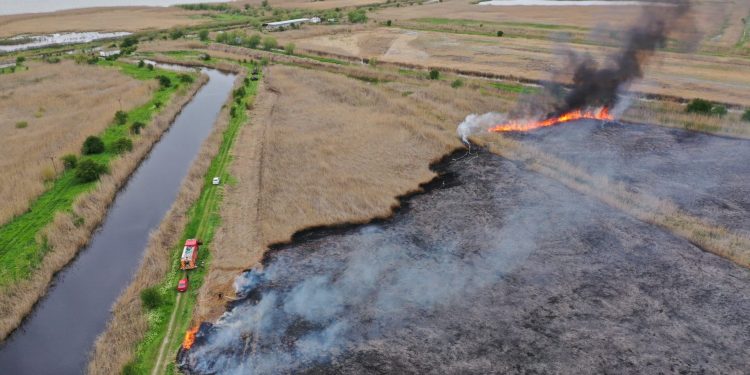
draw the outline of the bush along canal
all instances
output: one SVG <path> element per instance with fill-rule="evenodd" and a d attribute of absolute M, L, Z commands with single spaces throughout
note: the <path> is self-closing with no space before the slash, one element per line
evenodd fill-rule
<path fill-rule="evenodd" d="M 210 69 L 204 69 L 210 80 L 182 110 L 171 126 L 116 197 L 102 225 L 76 259 L 57 275 L 46 297 L 41 300 L 25 321 L 6 341 L 0 348 L 0 374 L 79 374 L 83 372 L 89 351 L 97 335 L 103 330 L 110 315 L 110 306 L 129 282 L 139 263 L 151 231 L 157 227 L 174 200 L 185 176 L 202 143 L 210 133 L 215 120 L 231 91 L 235 76 Z"/>

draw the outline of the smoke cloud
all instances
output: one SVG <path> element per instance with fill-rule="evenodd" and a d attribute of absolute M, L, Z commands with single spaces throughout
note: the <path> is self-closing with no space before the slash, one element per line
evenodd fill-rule
<path fill-rule="evenodd" d="M 601 67 L 589 54 L 578 54 L 571 51 L 568 56 L 571 74 L 572 88 L 561 99 L 554 109 L 554 114 L 558 115 L 573 110 L 589 107 L 613 107 L 616 103 L 618 95 L 627 85 L 635 79 L 643 77 L 643 65 L 657 48 L 662 48 L 666 46 L 668 35 L 680 21 L 690 11 L 690 3 L 685 0 L 674 0 L 666 3 L 670 6 L 645 7 L 637 23 L 627 31 L 624 44 L 620 50 L 609 58 L 609 64 Z"/>
<path fill-rule="evenodd" d="M 520 209 L 508 217 L 507 225 L 499 229 L 475 224 L 477 220 L 467 220 L 456 228 L 454 221 L 440 228 L 437 223 L 418 221 L 408 215 L 397 217 L 393 223 L 369 225 L 346 234 L 334 235 L 306 244 L 276 251 L 266 262 L 265 269 L 246 272 L 237 279 L 238 293 L 245 300 L 218 320 L 203 342 L 196 341 L 188 356 L 187 368 L 194 373 L 288 373 L 328 361 L 353 347 L 399 329 L 413 319 L 440 307 L 459 303 L 469 294 L 495 284 L 518 265 L 537 247 L 535 239 L 545 231 L 537 225 L 547 226 L 542 207 Z M 460 239 L 450 236 L 456 230 L 464 232 Z"/>

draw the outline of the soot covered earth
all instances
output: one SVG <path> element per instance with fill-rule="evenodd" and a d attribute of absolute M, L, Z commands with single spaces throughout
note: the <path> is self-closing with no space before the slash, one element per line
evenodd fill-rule
<path fill-rule="evenodd" d="M 646 224 L 506 159 L 476 149 L 470 153 L 455 154 L 436 168 L 443 176 L 427 187 L 427 192 L 408 198 L 390 220 L 360 226 L 308 232 L 291 244 L 273 249 L 264 260 L 264 269 L 247 272 L 237 281 L 242 296 L 216 324 L 203 324 L 192 349 L 179 353 L 180 368 L 189 374 L 276 373 L 344 374 L 463 373 L 742 373 L 750 355 L 750 272 L 658 227 Z M 553 139 L 554 131 L 529 136 L 528 142 L 545 142 L 546 135 Z M 604 129 L 590 121 L 588 136 Z M 733 181 L 749 181 L 747 173 L 742 178 L 726 177 Z"/>

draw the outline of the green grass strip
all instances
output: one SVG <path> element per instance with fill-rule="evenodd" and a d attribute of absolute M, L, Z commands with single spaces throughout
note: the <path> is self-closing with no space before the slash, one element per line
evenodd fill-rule
<path fill-rule="evenodd" d="M 57 212 L 71 212 L 73 203 L 80 195 L 93 189 L 99 182 L 78 183 L 74 176 L 75 170 L 68 170 L 60 174 L 58 178 L 48 184 L 48 189 L 32 202 L 28 211 L 14 218 L 0 228 L 0 287 L 6 286 L 28 277 L 40 264 L 44 256 L 50 249 L 45 240 L 41 235 L 41 231 L 52 222 Z M 110 124 L 99 136 L 105 144 L 105 153 L 85 157 L 107 164 L 119 155 L 110 151 L 112 142 L 122 137 L 129 137 L 129 125 L 135 121 L 139 121 L 148 124 L 153 115 L 159 112 L 180 87 L 177 73 L 158 69 L 150 70 L 126 63 L 111 61 L 102 61 L 98 65 L 115 68 L 136 79 L 145 80 L 155 79 L 159 75 L 169 76 L 173 83 L 171 87 L 158 89 L 148 102 L 128 112 L 128 123 L 124 125 Z M 54 163 L 61 169 L 63 164 L 59 160 Z"/>
<path fill-rule="evenodd" d="M 258 81 L 251 81 L 245 86 L 246 94 L 239 102 L 235 101 L 233 105 L 236 109 L 231 117 L 227 128 L 224 132 L 222 142 L 218 154 L 214 157 L 204 178 L 204 183 L 199 198 L 188 211 L 188 220 L 182 234 L 180 241 L 173 246 L 169 273 L 158 287 L 164 304 L 148 312 L 149 328 L 143 340 L 138 344 L 134 360 L 126 365 L 124 373 L 131 374 L 150 374 L 156 361 L 163 340 L 168 330 L 169 319 L 173 311 L 177 309 L 174 327 L 167 348 L 167 355 L 173 359 L 189 326 L 200 288 L 209 265 L 211 245 L 214 233 L 220 222 L 220 209 L 223 196 L 223 187 L 213 185 L 211 180 L 215 176 L 219 176 L 223 184 L 232 181 L 229 171 L 231 159 L 230 152 L 242 127 L 248 120 L 246 105 L 253 100 L 257 92 Z M 199 254 L 200 267 L 190 271 L 189 290 L 181 297 L 179 305 L 175 305 L 177 295 L 176 288 L 178 280 L 184 277 L 185 271 L 180 270 L 179 259 L 184 241 L 189 238 L 200 238 L 203 242 Z M 175 374 L 174 362 L 167 366 L 167 374 Z M 250 63 L 242 65 L 250 71 L 255 66 Z"/>

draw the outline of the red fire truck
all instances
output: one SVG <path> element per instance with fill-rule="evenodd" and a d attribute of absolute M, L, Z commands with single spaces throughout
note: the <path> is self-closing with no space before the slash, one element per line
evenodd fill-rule
<path fill-rule="evenodd" d="M 181 269 L 186 270 L 193 269 L 197 267 L 196 263 L 198 258 L 198 250 L 200 245 L 202 245 L 202 242 L 196 239 L 188 239 L 185 243 L 182 253 L 181 258 Z"/>

